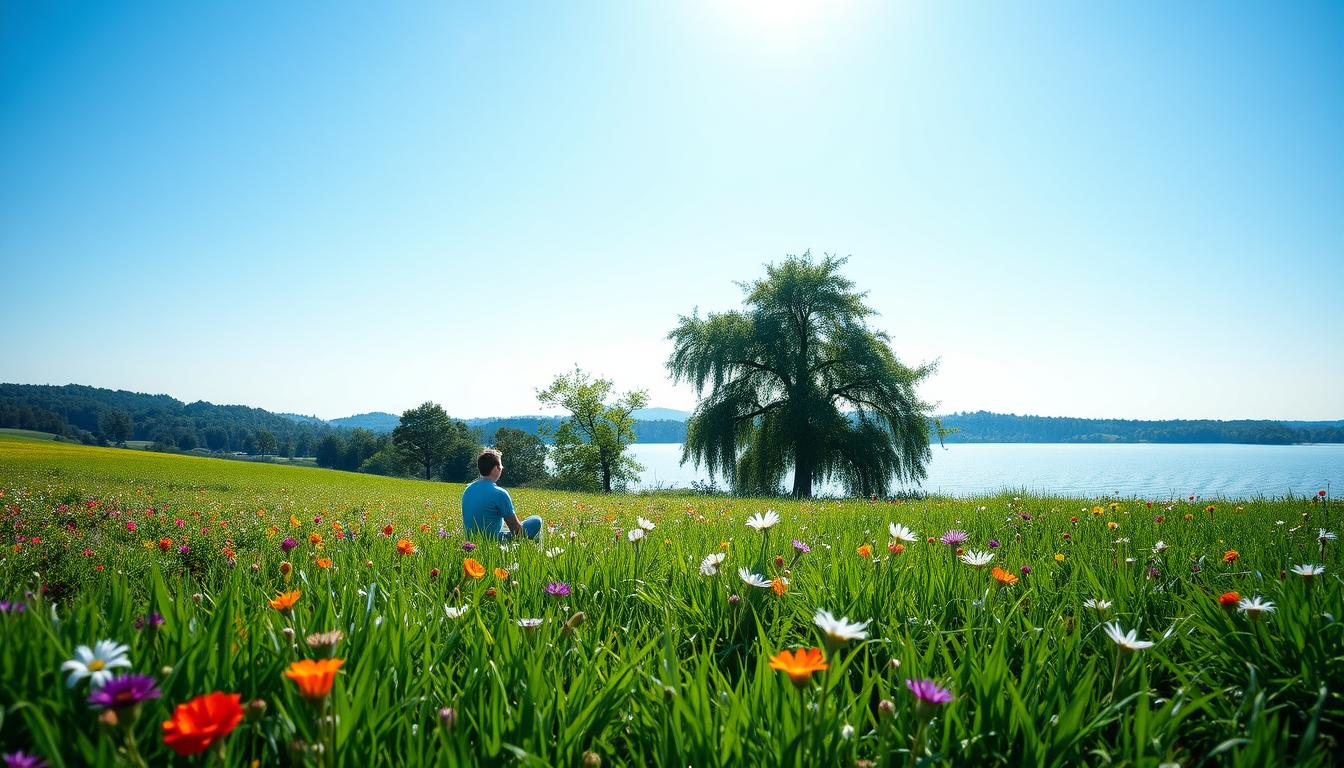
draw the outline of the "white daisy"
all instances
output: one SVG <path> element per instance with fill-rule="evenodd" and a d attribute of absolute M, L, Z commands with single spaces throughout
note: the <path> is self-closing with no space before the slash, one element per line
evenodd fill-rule
<path fill-rule="evenodd" d="M 655 529 L 655 524 L 651 521 L 642 517 L 637 517 L 637 527 L 647 531 L 651 531 Z"/>
<path fill-rule="evenodd" d="M 631 543 L 636 542 L 645 536 L 645 531 L 641 528 L 632 528 L 627 533 L 627 538 Z"/>
<path fill-rule="evenodd" d="M 1155 554 L 1161 554 L 1169 547 L 1163 540 L 1158 540 L 1151 550 Z"/>
<path fill-rule="evenodd" d="M 1322 543 L 1329 541 L 1336 540 L 1338 537 L 1336 533 L 1320 528 L 1318 531 L 1318 540 Z"/>
<path fill-rule="evenodd" d="M 1090 598 L 1083 602 L 1083 606 L 1100 612 L 1108 610 L 1112 605 L 1110 600 Z"/>
<path fill-rule="evenodd" d="M 90 678 L 92 687 L 97 689 L 113 678 L 112 668 L 130 668 L 132 664 L 126 655 L 130 647 L 111 640 L 99 640 L 92 649 L 84 645 L 77 646 L 74 658 L 63 663 L 62 671 L 70 671 L 66 687 L 72 687 L 79 681 L 86 677 Z"/>
<path fill-rule="evenodd" d="M 762 588 L 769 588 L 773 585 L 770 580 L 759 574 L 751 572 L 750 569 L 744 566 L 739 569 L 738 574 L 742 581 L 751 586 Z"/>
<path fill-rule="evenodd" d="M 464 605 L 460 607 L 455 607 L 445 604 L 444 608 L 448 618 L 452 619 L 456 619 L 460 618 L 467 613 L 470 607 L 469 605 Z"/>
<path fill-rule="evenodd" d="M 981 568 L 988 564 L 994 558 L 994 554 L 986 551 L 973 550 L 969 550 L 959 558 L 962 562 L 975 567 Z"/>
<path fill-rule="evenodd" d="M 1257 596 L 1252 598 L 1243 598 L 1239 601 L 1237 606 L 1239 611 L 1247 614 L 1248 618 L 1258 618 L 1261 613 L 1272 613 L 1276 610 L 1273 602 L 1264 600 L 1261 597 Z"/>
<path fill-rule="evenodd" d="M 889 533 L 893 539 L 906 542 L 917 542 L 918 538 L 914 531 L 902 524 L 894 523 L 889 523 Z"/>
<path fill-rule="evenodd" d="M 1124 652 L 1131 652 L 1152 647 L 1156 643 L 1137 639 L 1137 634 L 1135 630 L 1124 631 L 1117 622 L 1112 622 L 1103 626 L 1106 633 Z"/>
<path fill-rule="evenodd" d="M 521 627 L 528 630 L 534 630 L 540 626 L 546 620 L 543 618 L 522 618 L 517 620 L 517 624 Z"/>
<path fill-rule="evenodd" d="M 699 570 L 702 576 L 716 576 L 718 573 L 718 567 L 723 562 L 726 557 L 726 553 L 718 552 L 707 555 L 701 562 Z"/>
<path fill-rule="evenodd" d="M 863 640 L 867 638 L 867 628 L 871 620 L 860 623 L 852 623 L 846 617 L 837 618 L 827 610 L 819 609 L 814 616 L 814 622 L 826 636 L 827 645 L 833 648 L 842 646 L 849 641 L 858 640 Z"/>
<path fill-rule="evenodd" d="M 780 520 L 779 514 L 772 510 L 768 509 L 763 513 L 758 513 L 750 516 L 746 522 L 747 526 L 760 531 L 764 531 L 777 524 Z"/>
<path fill-rule="evenodd" d="M 1322 574 L 1325 570 L 1324 566 L 1320 565 L 1315 565 L 1307 564 L 1305 565 L 1296 565 L 1291 569 L 1292 573 L 1296 574 L 1306 579 Z"/>
<path fill-rule="evenodd" d="M 553 547 L 545 551 L 545 556 L 549 558 L 553 558 L 558 556 L 564 553 L 565 549 L 558 547 Z"/>

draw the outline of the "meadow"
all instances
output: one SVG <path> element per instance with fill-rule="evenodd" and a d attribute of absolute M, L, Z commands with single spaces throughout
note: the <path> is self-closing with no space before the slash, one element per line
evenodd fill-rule
<path fill-rule="evenodd" d="M 0 638 L 0 751 L 15 765 L 520 765 L 800 766 L 911 765 L 1323 766 L 1337 763 L 1344 731 L 1344 611 L 1337 503 L 1324 496 L 1273 500 L 1016 498 L 814 501 L 661 494 L 593 496 L 538 490 L 512 491 L 521 514 L 542 514 L 548 526 L 542 543 L 501 544 L 463 538 L 457 485 L 57 443 L 0 435 Z"/>

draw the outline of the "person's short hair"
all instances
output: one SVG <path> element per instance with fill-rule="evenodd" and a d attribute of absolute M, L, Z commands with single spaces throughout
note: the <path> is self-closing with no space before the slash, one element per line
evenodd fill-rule
<path fill-rule="evenodd" d="M 480 475 L 484 477 L 490 474 L 496 466 L 502 465 L 502 454 L 499 450 L 492 448 L 485 448 L 478 457 L 477 464 Z"/>

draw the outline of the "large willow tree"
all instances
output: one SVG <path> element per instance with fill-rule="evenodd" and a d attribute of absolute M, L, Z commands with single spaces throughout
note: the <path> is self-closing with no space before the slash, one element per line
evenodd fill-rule
<path fill-rule="evenodd" d="M 814 483 L 839 479 L 852 495 L 884 494 L 893 480 L 917 482 L 927 476 L 925 465 L 930 458 L 929 429 L 930 405 L 919 399 L 914 387 L 934 370 L 932 363 L 912 369 L 897 361 L 886 333 L 869 328 L 866 319 L 876 314 L 838 271 L 847 259 L 827 256 L 817 264 L 808 252 L 768 266 L 765 279 L 741 285 L 746 294 L 744 310 L 679 317 L 679 326 L 668 335 L 675 345 L 667 365 L 674 381 L 692 382 L 702 400 L 688 423 L 682 459 L 727 477 L 738 494 L 777 494 L 788 471 L 793 469 L 793 496 L 810 498 Z"/>

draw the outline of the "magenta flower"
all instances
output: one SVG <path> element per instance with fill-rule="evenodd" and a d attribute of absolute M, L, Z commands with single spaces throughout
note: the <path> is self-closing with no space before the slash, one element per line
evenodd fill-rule
<path fill-rule="evenodd" d="M 478 546 L 473 543 L 468 541 L 462 544 L 462 549 L 467 552 L 471 552 L 475 550 Z"/>
<path fill-rule="evenodd" d="M 925 722 L 932 718 L 938 707 L 949 703 L 952 699 L 952 695 L 949 690 L 941 688 L 934 682 L 930 680 L 921 680 L 905 679 L 907 688 L 916 696 L 916 717 Z"/>
<path fill-rule="evenodd" d="M 155 611 L 151 611 L 147 615 L 139 617 L 134 621 L 134 629 L 141 630 L 147 626 L 153 629 L 166 623 L 164 617 Z"/>
<path fill-rule="evenodd" d="M 280 544 L 283 553 L 287 553 L 298 546 L 298 541 L 291 537 L 286 537 Z"/>
<path fill-rule="evenodd" d="M 153 678 L 145 675 L 128 674 L 116 677 L 91 693 L 88 698 L 89 704 L 95 708 L 104 709 L 109 708 L 118 709 L 139 704 L 150 699 L 159 698 L 161 694 Z"/>
<path fill-rule="evenodd" d="M 564 597 L 571 595 L 571 589 L 569 585 L 565 583 L 555 582 L 550 582 L 545 588 L 546 594 L 555 597 Z"/>
<path fill-rule="evenodd" d="M 968 535 L 965 531 L 953 529 L 945 532 L 938 540 L 946 545 L 953 546 L 960 545 L 968 539 Z"/>
<path fill-rule="evenodd" d="M 18 601 L 0 600 L 0 613 L 23 613 L 27 606 L 22 602 Z"/>
<path fill-rule="evenodd" d="M 1030 574 L 1033 570 L 1031 566 L 1027 565 L 1022 565 L 1019 570 L 1024 575 Z"/>
<path fill-rule="evenodd" d="M 988 541 L 988 548 L 996 548 L 1000 546 L 1000 541 L 996 539 L 992 539 Z"/>
<path fill-rule="evenodd" d="M 180 554 L 185 554 L 190 551 L 190 547 L 186 545 L 181 545 L 178 550 Z"/>
<path fill-rule="evenodd" d="M 18 751 L 13 753 L 5 754 L 3 758 L 6 768 L 46 768 L 46 763 L 38 757 L 28 754 L 22 751 Z"/>
<path fill-rule="evenodd" d="M 802 541 L 796 539 L 792 541 L 792 548 L 799 554 L 803 554 L 810 553 L 810 547 Z"/>

